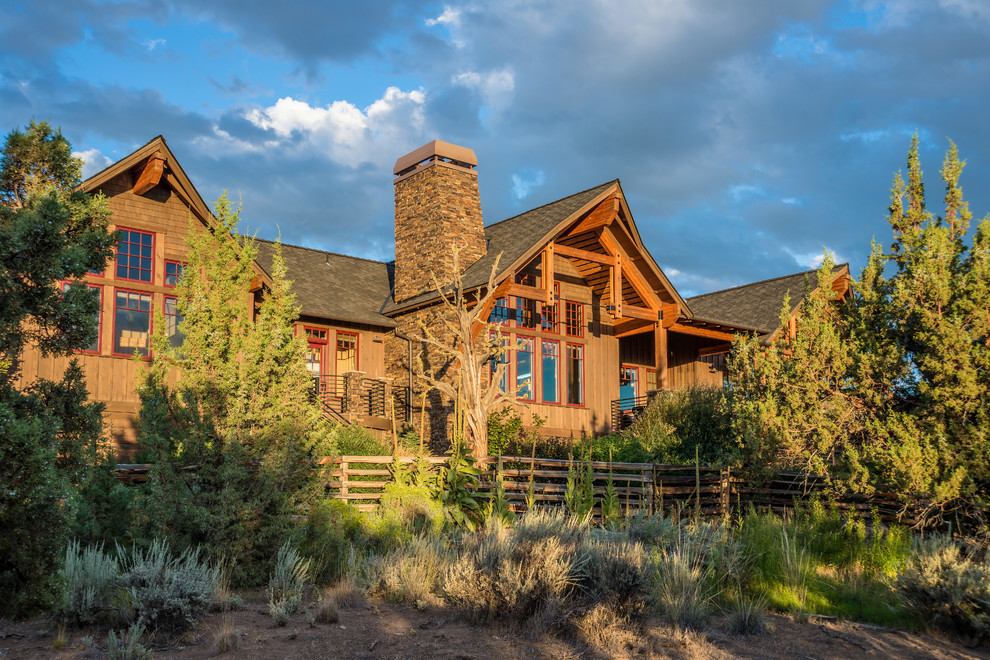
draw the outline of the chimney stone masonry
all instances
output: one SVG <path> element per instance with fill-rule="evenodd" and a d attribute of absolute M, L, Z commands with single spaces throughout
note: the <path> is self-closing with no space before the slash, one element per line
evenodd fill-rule
<path fill-rule="evenodd" d="M 452 248 L 458 246 L 460 267 L 465 269 L 486 253 L 486 246 L 476 170 L 477 160 L 472 150 L 438 140 L 434 140 L 397 160 L 394 168 L 395 180 L 395 300 L 400 303 L 424 292 L 433 290 L 433 275 L 444 286 L 452 280 Z"/>

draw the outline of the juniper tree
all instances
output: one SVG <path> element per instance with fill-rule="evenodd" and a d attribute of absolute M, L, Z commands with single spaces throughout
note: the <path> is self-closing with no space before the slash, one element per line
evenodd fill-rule
<path fill-rule="evenodd" d="M 57 383 L 43 380 L 22 383 L 21 358 L 29 344 L 46 356 L 69 355 L 74 348 L 85 346 L 95 338 L 98 301 L 84 286 L 74 286 L 62 293 L 61 281 L 82 278 L 90 269 L 103 269 L 112 252 L 115 237 L 108 231 L 109 213 L 105 200 L 72 191 L 79 182 L 80 162 L 70 157 L 69 141 L 43 124 L 31 123 L 26 133 L 15 131 L 8 135 L 0 162 L 0 439 L 0 603 L 0 616 L 23 613 L 45 604 L 52 594 L 52 580 L 66 543 L 73 516 L 75 490 L 89 480 L 102 440 L 102 405 L 89 402 L 81 367 L 73 360 Z M 52 155 L 58 167 L 46 166 L 46 154 Z"/>

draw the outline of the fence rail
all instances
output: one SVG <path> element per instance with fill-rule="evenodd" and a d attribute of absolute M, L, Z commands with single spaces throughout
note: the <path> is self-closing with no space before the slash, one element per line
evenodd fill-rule
<path fill-rule="evenodd" d="M 751 506 L 780 513 L 793 509 L 796 502 L 806 502 L 817 496 L 828 495 L 828 501 L 840 510 L 859 515 L 877 515 L 881 521 L 914 525 L 917 521 L 912 512 L 889 496 L 870 496 L 848 493 L 828 493 L 828 477 L 783 471 L 769 481 L 758 483 L 749 482 L 728 470 L 707 466 L 681 466 L 635 463 L 579 461 L 511 456 L 481 458 L 476 464 L 482 471 L 476 496 L 487 499 L 499 480 L 511 509 L 518 512 L 524 511 L 531 483 L 535 502 L 542 504 L 564 504 L 568 478 L 575 478 L 578 472 L 590 473 L 591 488 L 599 500 L 593 511 L 600 514 L 600 497 L 605 494 L 609 477 L 621 511 L 663 512 L 674 515 L 723 516 L 746 511 Z M 345 500 L 365 511 L 376 508 L 386 486 L 395 480 L 390 467 L 395 461 L 410 466 L 423 459 L 433 472 L 446 463 L 446 457 L 328 456 L 317 460 L 317 468 L 323 471 L 327 497 Z M 150 464 L 117 464 L 117 480 L 131 484 L 147 482 Z"/>

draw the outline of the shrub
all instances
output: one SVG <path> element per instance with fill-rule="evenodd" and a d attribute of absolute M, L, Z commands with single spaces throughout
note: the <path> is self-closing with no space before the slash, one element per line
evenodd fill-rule
<path fill-rule="evenodd" d="M 748 598 L 740 596 L 732 601 L 727 622 L 727 627 L 731 633 L 746 635 L 761 635 L 766 633 L 768 629 L 766 619 L 766 603 L 764 598 Z"/>
<path fill-rule="evenodd" d="M 408 542 L 381 555 L 372 555 L 367 557 L 361 570 L 361 581 L 370 595 L 378 596 L 389 602 L 413 604 L 421 603 L 436 603 L 444 568 L 448 563 L 447 553 L 441 540 L 427 537 L 414 537 Z"/>
<path fill-rule="evenodd" d="M 62 619 L 76 625 L 95 623 L 101 614 L 114 608 L 114 596 L 118 587 L 119 567 L 116 559 L 103 551 L 102 545 L 82 549 L 77 541 L 72 541 L 66 551 L 64 564 L 59 572 L 61 585 L 58 613 Z"/>
<path fill-rule="evenodd" d="M 732 393 L 729 389 L 696 386 L 679 390 L 666 391 L 656 396 L 644 411 L 624 433 L 626 438 L 638 441 L 648 454 L 650 462 L 674 464 L 693 464 L 696 459 L 707 465 L 729 465 L 737 461 L 739 453 L 732 427 L 731 405 Z"/>
<path fill-rule="evenodd" d="M 325 598 L 319 602 L 317 609 L 317 613 L 314 621 L 325 624 L 335 624 L 339 622 L 340 615 L 336 604 L 328 598 Z"/>
<path fill-rule="evenodd" d="M 235 628 L 229 613 L 225 613 L 222 617 L 219 625 L 214 631 L 214 643 L 216 651 L 221 654 L 240 649 L 240 631 Z"/>
<path fill-rule="evenodd" d="M 337 450 L 341 456 L 387 456 L 392 454 L 391 448 L 374 436 L 366 429 L 357 425 L 338 425 L 334 432 L 336 438 Z"/>
<path fill-rule="evenodd" d="M 300 554 L 311 561 L 311 578 L 316 585 L 332 584 L 345 574 L 350 541 L 360 529 L 361 523 L 357 512 L 344 501 L 333 499 L 324 499 L 313 505 L 300 531 L 299 544 Z"/>
<path fill-rule="evenodd" d="M 648 589 L 648 580 L 644 570 L 644 550 L 641 544 L 612 539 L 601 541 L 590 540 L 586 543 L 587 559 L 582 572 L 579 584 L 590 599 L 597 602 L 604 602 L 633 611 L 639 611 L 644 604 L 644 597 Z"/>
<path fill-rule="evenodd" d="M 220 583 L 220 571 L 199 560 L 199 550 L 187 549 L 177 556 L 171 556 L 167 542 L 155 540 L 147 550 L 135 548 L 124 559 L 123 582 L 126 586 L 129 602 L 137 617 L 136 626 L 175 630 L 193 626 L 204 615 L 209 611 Z"/>
<path fill-rule="evenodd" d="M 650 514 L 641 510 L 626 518 L 615 526 L 615 530 L 625 536 L 629 541 L 638 542 L 648 545 L 658 544 L 665 545 L 675 539 L 678 531 L 677 525 L 669 518 L 658 513 Z"/>
<path fill-rule="evenodd" d="M 349 577 L 343 579 L 335 585 L 324 590 L 324 600 L 331 602 L 337 609 L 357 609 L 365 606 L 367 602 L 364 594 L 351 578 Z"/>
<path fill-rule="evenodd" d="M 990 636 L 990 560 L 979 562 L 970 557 L 964 556 L 958 543 L 946 537 L 934 537 L 918 543 L 914 553 L 897 577 L 897 587 L 908 602 L 935 628 L 976 639 Z"/>
<path fill-rule="evenodd" d="M 119 640 L 113 630 L 109 631 L 107 640 L 108 656 L 111 660 L 146 660 L 153 656 L 152 650 L 146 649 L 139 641 L 145 630 L 143 626 L 136 623 L 129 627 L 127 631 L 122 633 Z"/>
<path fill-rule="evenodd" d="M 630 621 L 628 615 L 614 605 L 600 603 L 593 606 L 585 613 L 577 618 L 575 625 L 576 630 L 581 639 L 598 653 L 606 657 L 623 657 L 627 648 L 636 646 L 639 636 L 629 628 Z"/>
<path fill-rule="evenodd" d="M 308 579 L 311 565 L 310 561 L 301 557 L 298 552 L 287 541 L 278 552 L 266 592 L 268 597 L 270 613 L 277 626 L 282 626 L 286 624 L 289 616 L 297 610 L 302 601 L 303 589 L 305 584 Z"/>
<path fill-rule="evenodd" d="M 672 622 L 681 627 L 695 629 L 700 628 L 707 620 L 711 610 L 713 596 L 709 590 L 701 557 L 688 546 L 682 546 L 662 551 L 658 556 L 655 574 L 655 599 L 661 611 L 669 616 Z"/>

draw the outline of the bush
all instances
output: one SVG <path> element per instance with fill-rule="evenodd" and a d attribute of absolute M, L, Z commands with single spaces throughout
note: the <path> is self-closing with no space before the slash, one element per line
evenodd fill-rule
<path fill-rule="evenodd" d="M 122 632 L 119 641 L 114 630 L 109 631 L 107 643 L 108 654 L 109 660 L 147 660 L 154 656 L 152 651 L 145 648 L 139 641 L 145 631 L 144 627 L 134 623 L 126 632 Z"/>
<path fill-rule="evenodd" d="M 280 549 L 275 560 L 273 573 L 270 578 L 266 592 L 268 597 L 270 613 L 277 626 L 284 626 L 288 620 L 288 616 L 297 610 L 302 601 L 303 589 L 309 577 L 310 567 L 310 561 L 301 557 L 297 551 L 286 542 Z"/>
<path fill-rule="evenodd" d="M 533 414 L 533 425 L 528 429 L 524 427 L 522 419 L 516 409 L 511 406 L 507 406 L 489 413 L 488 422 L 488 452 L 491 456 L 514 455 L 531 455 L 533 448 L 537 447 L 537 456 L 544 457 L 549 457 L 554 454 L 541 451 L 541 447 L 548 441 L 540 436 L 539 432 L 546 420 L 538 415 Z M 567 453 L 565 448 L 563 456 Z"/>
<path fill-rule="evenodd" d="M 338 425 L 334 431 L 338 453 L 342 456 L 387 456 L 392 454 L 392 449 L 366 429 L 357 425 Z"/>
<path fill-rule="evenodd" d="M 187 549 L 177 556 L 171 556 L 167 542 L 155 540 L 147 550 L 135 548 L 124 559 L 124 569 L 123 582 L 127 589 L 130 605 L 136 613 L 136 625 L 158 629 L 179 630 L 193 626 L 209 611 L 220 583 L 220 571 L 199 560 L 199 550 Z"/>
<path fill-rule="evenodd" d="M 324 499 L 313 505 L 300 532 L 299 547 L 300 553 L 311 561 L 311 576 L 314 583 L 318 585 L 332 584 L 344 576 L 351 542 L 360 529 L 361 524 L 358 512 L 348 505 L 346 501 L 331 499 Z"/>
<path fill-rule="evenodd" d="M 961 635 L 974 642 L 990 636 L 990 562 L 986 558 L 981 562 L 963 555 L 960 545 L 947 537 L 935 537 L 918 543 L 914 553 L 897 577 L 897 587 L 913 608 L 934 627 L 950 633 Z"/>
<path fill-rule="evenodd" d="M 393 548 L 384 554 L 368 556 L 360 570 L 359 580 L 370 595 L 378 596 L 389 602 L 426 605 L 436 603 L 444 568 L 449 562 L 448 554 L 441 540 L 425 537 L 416 537 L 399 547 Z"/>
<path fill-rule="evenodd" d="M 72 541 L 66 551 L 64 564 L 59 572 L 61 587 L 58 609 L 58 614 L 62 619 L 75 625 L 95 623 L 102 614 L 113 609 L 120 573 L 117 560 L 103 551 L 103 546 L 98 546 L 81 549 L 78 541 Z"/>
<path fill-rule="evenodd" d="M 702 464 L 722 466 L 734 464 L 739 459 L 739 451 L 732 428 L 732 390 L 697 386 L 679 390 L 665 391 L 657 395 L 645 410 L 624 433 L 625 437 L 641 444 L 649 457 L 649 462 L 685 465 L 695 463 L 696 457 Z"/>

